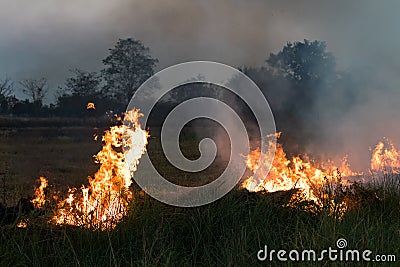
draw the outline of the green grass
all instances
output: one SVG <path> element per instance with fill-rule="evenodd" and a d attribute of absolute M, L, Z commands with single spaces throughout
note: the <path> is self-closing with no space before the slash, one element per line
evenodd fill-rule
<path fill-rule="evenodd" d="M 266 245 L 271 249 L 299 250 L 306 249 L 322 250 L 329 247 L 336 248 L 336 239 L 345 238 L 348 242 L 347 248 L 360 250 L 369 249 L 375 254 L 395 254 L 400 261 L 400 192 L 394 187 L 398 184 L 398 176 L 392 176 L 391 187 L 381 186 L 378 181 L 374 189 L 361 187 L 357 204 L 340 222 L 325 212 L 314 215 L 298 209 L 282 207 L 283 201 L 269 194 L 254 194 L 238 189 L 233 190 L 220 200 L 205 206 L 194 208 L 179 208 L 168 206 L 140 193 L 139 189 L 134 185 L 135 200 L 130 207 L 129 215 L 110 232 L 95 231 L 69 226 L 57 226 L 46 223 L 52 214 L 50 209 L 35 211 L 30 215 L 28 227 L 21 229 L 15 226 L 19 219 L 13 224 L 0 224 L 0 266 L 204 266 L 267 266 L 279 264 L 275 257 L 274 263 L 257 261 L 257 252 Z M 49 174 L 49 183 L 61 188 L 66 185 L 77 186 L 85 182 L 85 177 L 92 174 L 96 169 L 91 157 L 100 147 L 91 137 L 65 129 L 62 133 L 47 128 L 48 136 L 25 129 L 17 129 L 14 134 L 0 137 L 1 157 L 9 162 L 5 167 L 4 176 L 14 178 L 6 181 L 10 199 L 21 190 L 25 190 L 24 194 L 31 194 L 35 179 L 44 172 Z M 300 265 L 313 266 L 342 266 L 343 262 L 307 262 Z M 393 262 L 389 265 L 363 262 L 361 266 L 397 266 Z M 160 158 L 160 168 L 166 173 L 172 172 L 164 164 Z M 218 165 L 210 174 L 218 174 Z M 288 262 L 287 266 L 298 266 L 299 264 Z M 189 140 L 182 146 L 192 147 Z M 72 178 L 60 179 L 59 175 Z M 25 186 L 17 187 L 22 182 Z M 193 181 L 182 181 L 187 184 Z M 345 263 L 351 266 L 357 264 Z M 198 152 L 192 151 L 194 156 Z"/>
<path fill-rule="evenodd" d="M 160 203 L 146 196 L 137 200 L 131 207 L 130 215 L 113 230 L 109 232 L 93 231 L 71 227 L 59 227 L 48 225 L 42 221 L 33 221 L 26 230 L 9 226 L 1 228 L 0 265 L 5 266 L 47 266 L 107 266 L 112 265 L 125 266 L 129 265 L 144 266 L 240 266 L 269 265 L 269 262 L 258 262 L 256 252 L 265 245 L 272 249 L 311 249 L 320 250 L 335 246 L 337 238 L 345 238 L 348 242 L 348 248 L 361 250 L 368 249 L 375 253 L 400 255 L 399 234 L 400 217 L 397 197 L 397 202 L 389 199 L 377 207 L 366 206 L 350 212 L 339 222 L 329 216 L 322 214 L 315 216 L 302 211 L 282 207 L 267 195 L 256 195 L 237 190 L 231 192 L 219 201 L 203 207 L 193 208 L 174 208 Z M 320 266 L 321 263 L 308 263 L 307 265 Z"/>

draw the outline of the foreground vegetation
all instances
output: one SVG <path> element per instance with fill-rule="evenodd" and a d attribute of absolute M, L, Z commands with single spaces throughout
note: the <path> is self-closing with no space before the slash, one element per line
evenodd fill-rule
<path fill-rule="evenodd" d="M 336 248 L 336 239 L 345 238 L 348 242 L 348 249 L 371 250 L 374 254 L 400 254 L 399 239 L 400 212 L 398 202 L 399 196 L 389 196 L 377 206 L 363 206 L 350 212 L 339 222 L 325 213 L 314 216 L 300 210 L 285 208 L 278 204 L 274 198 L 266 195 L 254 195 L 236 189 L 220 200 L 205 207 L 182 209 L 164 205 L 146 196 L 138 198 L 131 208 L 130 215 L 111 232 L 101 232 L 69 227 L 60 227 L 49 225 L 40 219 L 33 220 L 28 228 L 20 229 L 12 225 L 1 227 L 1 240 L 0 253 L 2 266 L 37 266 L 41 265 L 58 266 L 96 266 L 119 265 L 157 266 L 162 265 L 185 266 L 189 265 L 204 266 L 236 266 L 269 265 L 269 262 L 258 262 L 257 251 L 266 245 L 271 249 L 301 250 L 306 249 L 322 250 L 331 247 Z M 318 266 L 322 263 L 310 262 L 306 264 Z"/>
<path fill-rule="evenodd" d="M 161 203 L 144 194 L 139 188 L 134 187 L 135 200 L 130 207 L 129 215 L 111 231 L 96 231 L 68 226 L 57 226 L 47 223 L 53 211 L 49 206 L 8 222 L 0 221 L 0 266 L 186 266 L 266 266 L 280 263 L 276 260 L 272 263 L 268 261 L 260 262 L 256 253 L 266 245 L 271 249 L 299 250 L 312 249 L 319 251 L 331 247 L 336 249 L 336 241 L 340 238 L 347 239 L 347 249 L 371 250 L 374 254 L 391 254 L 400 257 L 400 205 L 399 176 L 385 177 L 376 177 L 377 182 L 373 189 L 362 186 L 353 187 L 352 201 L 353 207 L 341 220 L 329 215 L 329 211 L 323 210 L 316 214 L 306 212 L 299 208 L 304 202 L 299 202 L 297 206 L 285 207 L 291 192 L 274 194 L 251 193 L 237 188 L 218 201 L 199 208 L 176 208 Z M 78 186 L 85 182 L 85 176 L 93 173 L 97 167 L 91 157 L 100 147 L 100 143 L 91 140 L 91 136 L 80 129 L 65 128 L 61 131 L 53 128 L 21 129 L 10 132 L 3 130 L 0 141 L 2 162 L 8 160 L 8 170 L 4 173 L 6 189 L 8 203 L 13 203 L 10 199 L 31 194 L 34 181 L 39 175 L 48 175 L 51 184 L 62 186 Z M 302 262 L 310 266 L 332 265 L 342 266 L 343 262 L 324 262 Z M 27 228 L 18 228 L 17 223 L 23 218 L 29 218 Z M 382 265 L 375 262 L 362 262 L 363 266 Z M 190 149 L 190 136 L 188 134 L 186 146 Z M 166 166 L 163 171 L 168 174 L 169 170 Z M 18 187 L 19 182 L 25 186 Z"/>

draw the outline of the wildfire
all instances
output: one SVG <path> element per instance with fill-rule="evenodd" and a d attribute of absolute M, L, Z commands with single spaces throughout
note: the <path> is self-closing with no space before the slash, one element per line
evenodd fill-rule
<path fill-rule="evenodd" d="M 104 143 L 102 148 L 95 157 L 96 163 L 100 164 L 99 170 L 95 173 L 94 177 L 88 177 L 89 183 L 88 187 L 82 186 L 81 190 L 74 188 L 70 189 L 68 198 L 60 202 L 58 206 L 59 207 L 53 219 L 56 224 L 66 224 L 89 227 L 97 229 L 106 229 L 113 228 L 127 213 L 128 204 L 133 200 L 133 195 L 129 188 L 132 182 L 131 178 L 136 168 L 140 158 L 145 153 L 147 143 L 148 133 L 142 129 L 138 121 L 139 117 L 143 115 L 137 110 L 131 110 L 125 116 L 125 121 L 129 125 L 112 126 L 104 135 L 102 139 Z M 126 164 L 126 157 L 130 158 L 131 165 Z M 125 154 L 122 150 L 123 147 Z"/>
<path fill-rule="evenodd" d="M 40 182 L 40 186 L 36 188 L 35 186 L 35 197 L 31 202 L 34 206 L 36 208 L 40 208 L 44 205 L 46 201 L 45 197 L 45 193 L 44 191 L 47 186 L 48 186 L 48 182 L 45 177 L 40 177 L 40 179 L 38 181 Z"/>
<path fill-rule="evenodd" d="M 110 127 L 102 137 L 103 147 L 95 156 L 95 162 L 100 164 L 98 171 L 92 177 L 88 176 L 88 185 L 80 188 L 69 188 L 68 197 L 60 201 L 59 195 L 53 197 L 57 202 L 57 209 L 51 222 L 58 224 L 66 224 L 104 230 L 112 228 L 127 214 L 128 205 L 133 201 L 133 194 L 130 190 L 131 180 L 141 157 L 146 151 L 148 132 L 142 129 L 138 121 L 142 114 L 137 110 L 131 110 L 125 114 L 124 125 Z M 364 173 L 355 172 L 351 169 L 346 155 L 338 168 L 331 160 L 318 164 L 306 155 L 288 158 L 281 144 L 274 142 L 280 137 L 279 133 L 268 141 L 268 148 L 264 155 L 259 149 L 251 151 L 246 158 L 246 164 L 249 169 L 258 175 L 249 176 L 241 186 L 252 192 L 264 191 L 269 192 L 297 190 L 288 203 L 289 206 L 300 198 L 314 203 L 321 208 L 328 207 L 329 213 L 340 219 L 349 208 L 343 196 L 337 198 L 337 192 L 343 192 L 342 187 L 352 184 L 346 178 L 353 176 L 360 176 Z M 383 142 L 379 142 L 373 150 L 371 161 L 371 172 L 400 173 L 400 153 L 388 139 Z M 35 189 L 35 198 L 31 201 L 35 208 L 43 207 L 46 201 L 44 191 L 48 184 L 44 177 L 40 177 L 40 186 Z M 274 154 L 271 166 L 267 164 Z M 17 227 L 24 227 L 24 221 Z"/>
<path fill-rule="evenodd" d="M 282 191 L 286 191 L 297 188 L 302 190 L 308 200 L 318 201 L 315 191 L 316 187 L 323 185 L 327 177 L 332 176 L 328 172 L 316 167 L 312 162 L 306 159 L 304 160 L 298 156 L 288 159 L 283 149 L 281 144 L 277 143 L 276 146 L 275 156 L 268 174 L 267 175 L 268 168 L 266 159 L 269 152 L 270 154 L 274 145 L 273 141 L 269 141 L 269 148 L 267 154 L 261 154 L 259 149 L 253 151 L 248 155 L 246 163 L 248 168 L 254 172 L 259 171 L 259 176 L 262 180 L 256 180 L 253 175 L 244 181 L 243 185 L 247 190 L 255 192 L 265 190 L 269 192 Z"/>
<path fill-rule="evenodd" d="M 400 152 L 396 150 L 396 149 L 391 141 L 386 139 L 384 144 L 381 140 L 376 146 L 372 153 L 371 164 L 371 170 L 375 171 L 379 171 L 385 173 L 395 173 L 400 174 Z"/>
<path fill-rule="evenodd" d="M 89 186 L 82 186 L 80 189 L 74 188 L 69 189 L 67 198 L 58 202 L 55 214 L 51 221 L 57 224 L 66 224 L 104 230 L 113 228 L 127 213 L 128 204 L 133 201 L 133 195 L 129 188 L 132 182 L 131 178 L 137 167 L 140 157 L 145 153 L 148 135 L 147 131 L 143 130 L 138 122 L 139 118 L 142 114 L 137 110 L 131 110 L 125 114 L 125 124 L 118 126 L 114 126 L 107 130 L 102 138 L 103 144 L 102 148 L 95 157 L 95 162 L 100 164 L 98 171 L 94 175 L 94 177 L 88 177 Z M 45 202 L 45 198 L 44 189 L 47 185 L 47 181 L 44 177 L 40 177 L 41 184 L 35 191 L 35 199 L 31 201 L 35 207 L 39 208 L 43 206 Z M 53 199 L 58 200 L 59 196 L 54 196 Z"/>
<path fill-rule="evenodd" d="M 300 190 L 302 197 L 315 203 L 321 207 L 326 206 L 327 193 L 323 191 L 328 187 L 339 187 L 346 186 L 350 184 L 346 177 L 354 176 L 363 174 L 351 170 L 346 156 L 344 157 L 340 166 L 335 166 L 333 162 L 329 161 L 321 164 L 317 164 L 306 156 L 296 156 L 289 159 L 283 149 L 282 145 L 278 143 L 275 145 L 274 141 L 269 141 L 269 148 L 265 154 L 261 154 L 259 148 L 250 152 L 246 159 L 246 165 L 254 173 L 258 172 L 258 180 L 254 175 L 249 177 L 243 182 L 242 187 L 252 192 L 266 191 L 268 192 L 285 191 L 295 189 Z M 371 171 L 382 171 L 394 173 L 399 173 L 400 167 L 400 154 L 391 142 L 387 140 L 386 147 L 383 142 L 379 142 L 372 153 L 371 166 Z M 347 208 L 346 203 L 342 200 L 339 201 L 330 199 L 328 205 L 340 210 L 341 217 Z M 271 158 L 271 153 L 276 146 L 274 159 L 269 170 L 268 161 L 265 159 Z M 332 193 L 337 188 L 330 188 Z M 275 136 L 279 139 L 279 133 Z M 294 195 L 294 199 L 298 196 Z"/>

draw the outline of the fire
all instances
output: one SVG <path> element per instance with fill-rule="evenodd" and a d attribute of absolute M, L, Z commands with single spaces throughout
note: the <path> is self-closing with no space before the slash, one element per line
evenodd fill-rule
<path fill-rule="evenodd" d="M 95 109 L 95 104 L 92 102 L 88 102 L 87 105 L 87 107 L 85 108 L 90 109 Z"/>
<path fill-rule="evenodd" d="M 249 177 L 243 182 L 242 187 L 252 192 L 267 191 L 267 192 L 286 191 L 294 189 L 298 189 L 306 200 L 312 201 L 316 204 L 321 207 L 328 205 L 328 209 L 332 212 L 339 211 L 339 218 L 347 211 L 347 203 L 343 200 L 336 200 L 331 196 L 327 196 L 327 187 L 329 192 L 337 192 L 342 190 L 342 186 L 346 186 L 352 184 L 345 178 L 347 177 L 364 175 L 363 173 L 352 171 L 348 162 L 347 156 L 343 158 L 341 165 L 338 168 L 331 160 L 321 164 L 317 164 L 306 156 L 296 156 L 289 159 L 283 149 L 282 145 L 278 143 L 275 145 L 274 141 L 269 141 L 269 148 L 265 154 L 260 153 L 259 148 L 250 152 L 246 159 L 246 165 L 254 173 L 258 172 L 260 178 L 256 179 L 254 175 Z M 382 142 L 379 142 L 372 153 L 371 166 L 371 171 L 382 171 L 394 173 L 400 173 L 400 152 L 396 150 L 393 144 L 387 140 L 386 145 Z M 276 147 L 275 155 L 270 170 L 267 159 L 271 157 L 275 147 Z M 275 136 L 279 139 L 279 133 Z"/>
<path fill-rule="evenodd" d="M 137 110 L 131 110 L 125 114 L 125 124 L 118 126 L 114 126 L 107 130 L 102 138 L 103 144 L 102 148 L 95 157 L 95 162 L 100 164 L 98 171 L 92 177 L 88 176 L 88 186 L 83 186 L 79 189 L 75 188 L 70 188 L 68 192 L 68 197 L 58 202 L 59 196 L 56 195 L 52 197 L 57 202 L 57 208 L 51 222 L 58 224 L 66 224 L 104 230 L 113 228 L 128 212 L 128 206 L 133 200 L 133 194 L 129 188 L 132 182 L 131 178 L 137 167 L 139 160 L 146 150 L 148 132 L 142 129 L 138 121 L 142 114 Z M 41 185 L 35 189 L 35 198 L 32 202 L 36 208 L 42 207 L 45 202 L 45 195 L 44 190 L 47 185 L 47 181 L 44 177 L 40 177 Z"/>
<path fill-rule="evenodd" d="M 137 167 L 140 157 L 145 153 L 146 149 L 148 134 L 145 130 L 141 129 L 138 119 L 142 114 L 137 110 L 131 110 L 125 116 L 125 121 L 129 125 L 112 126 L 104 135 L 102 139 L 104 144 L 102 148 L 95 157 L 95 161 L 100 164 L 99 170 L 95 173 L 94 177 L 88 177 L 89 183 L 87 187 L 83 186 L 80 190 L 73 188 L 69 190 L 69 196 L 58 204 L 58 209 L 52 220 L 57 224 L 67 224 L 92 228 L 97 229 L 109 229 L 114 227 L 127 213 L 127 209 L 130 202 L 133 201 L 133 195 L 129 188 L 132 182 L 131 178 Z M 129 167 L 126 160 L 128 156 L 132 163 Z"/>
<path fill-rule="evenodd" d="M 24 220 L 22 220 L 18 222 L 16 226 L 18 227 L 16 228 L 27 228 L 28 225 L 27 224 L 28 219 Z"/>
<path fill-rule="evenodd" d="M 40 182 L 40 186 L 36 188 L 35 189 L 35 197 L 31 202 L 34 206 L 36 208 L 40 208 L 44 205 L 46 201 L 45 197 L 45 193 L 44 191 L 47 186 L 48 186 L 48 182 L 45 177 L 40 177 L 40 179 L 38 181 Z"/>
<path fill-rule="evenodd" d="M 133 194 L 130 189 L 132 175 L 136 170 L 140 158 L 146 151 L 148 132 L 142 129 L 138 121 L 142 114 L 137 110 L 132 110 L 125 114 L 124 125 L 114 126 L 107 130 L 102 138 L 103 146 L 95 157 L 95 162 L 100 164 L 98 171 L 92 177 L 88 176 L 88 185 L 80 188 L 70 188 L 67 197 L 59 202 L 60 196 L 53 197 L 57 202 L 57 208 L 51 222 L 58 224 L 66 224 L 102 230 L 112 228 L 128 213 L 128 206 L 133 200 Z M 275 138 L 271 138 L 268 142 L 268 148 L 264 155 L 259 149 L 252 150 L 246 158 L 246 164 L 249 169 L 259 175 L 252 175 L 243 182 L 242 187 L 252 192 L 264 191 L 269 192 L 296 190 L 292 197 L 288 205 L 301 198 L 314 203 L 321 208 L 328 207 L 329 214 L 342 218 L 348 207 L 343 192 L 343 187 L 351 184 L 346 178 L 353 176 L 360 176 L 364 173 L 352 171 L 346 155 L 338 168 L 331 160 L 318 164 L 306 155 L 288 158 L 281 144 L 275 142 Z M 372 153 L 371 171 L 400 174 L 400 153 L 389 140 L 377 144 Z M 40 186 L 35 189 L 35 198 L 31 201 L 36 208 L 42 207 L 45 203 L 45 189 L 48 183 L 44 177 L 40 177 Z M 271 166 L 267 164 L 274 154 Z M 279 133 L 273 137 L 280 138 Z"/>
<path fill-rule="evenodd" d="M 245 180 L 243 184 L 243 187 L 252 192 L 263 191 L 273 192 L 280 191 L 286 191 L 297 188 L 302 190 L 308 200 L 318 201 L 316 189 L 324 184 L 327 178 L 332 179 L 336 168 L 329 162 L 326 164 L 329 165 L 329 169 L 325 171 L 321 168 L 315 167 L 317 166 L 304 155 L 304 161 L 300 156 L 296 156 L 291 159 L 288 159 L 281 144 L 277 143 L 275 154 L 269 173 L 267 174 L 268 169 L 266 164 L 268 161 L 266 160 L 276 144 L 272 141 L 269 141 L 269 148 L 267 154 L 261 154 L 259 149 L 252 151 L 247 157 L 246 163 L 248 168 L 254 172 L 258 171 L 261 180 L 257 180 L 252 176 Z"/>
<path fill-rule="evenodd" d="M 376 146 L 372 153 L 371 164 L 371 171 L 379 171 L 385 173 L 395 173 L 400 174 L 400 152 L 396 150 L 396 149 L 391 141 L 386 139 L 384 144 L 381 140 Z"/>

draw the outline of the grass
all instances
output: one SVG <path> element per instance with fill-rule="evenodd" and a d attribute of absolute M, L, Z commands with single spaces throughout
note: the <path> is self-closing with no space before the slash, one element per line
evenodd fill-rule
<path fill-rule="evenodd" d="M 220 266 L 267 266 L 279 264 L 276 258 L 274 262 L 258 261 L 257 252 L 266 245 L 271 249 L 299 250 L 312 249 L 319 251 L 329 247 L 336 248 L 336 239 L 343 238 L 347 239 L 349 249 L 371 250 L 374 254 L 395 254 L 400 261 L 400 192 L 394 187 L 398 184 L 398 176 L 384 178 L 385 185 L 379 183 L 379 176 L 375 180 L 374 189 L 362 187 L 357 188 L 358 204 L 339 221 L 324 212 L 314 215 L 298 209 L 282 206 L 282 200 L 267 194 L 254 194 L 238 189 L 233 190 L 220 200 L 205 206 L 194 208 L 176 208 L 161 203 L 140 192 L 139 188 L 134 187 L 135 201 L 130 207 L 129 215 L 110 232 L 95 231 L 67 226 L 56 226 L 46 223 L 51 214 L 51 210 L 35 211 L 29 215 L 30 222 L 27 228 L 18 228 L 13 224 L 0 224 L 0 266 Z M 3 176 L 7 177 L 7 198 L 10 203 L 18 197 L 19 191 L 26 195 L 32 195 L 32 187 L 36 178 L 40 175 L 49 174 L 49 183 L 63 188 L 67 185 L 78 186 L 85 181 L 86 175 L 92 174 L 97 168 L 90 157 L 100 148 L 100 144 L 92 140 L 90 129 L 65 129 L 61 132 L 52 128 L 45 129 L 47 136 L 43 136 L 43 130 L 21 128 L 0 138 L 1 161 L 5 160 L 9 162 L 3 169 Z M 308 262 L 301 264 L 308 266 L 342 266 L 343 262 L 324 262 Z M 160 170 L 173 176 L 173 173 L 160 157 Z M 188 138 L 186 145 L 194 158 L 196 153 Z M 362 262 L 363 266 L 385 265 L 377 262 Z M 210 174 L 218 174 L 218 169 L 222 166 L 216 165 Z M 299 263 L 287 262 L 288 267 Z M 194 182 L 189 178 L 181 183 Z M 158 144 L 149 144 L 156 146 L 151 149 L 156 150 Z M 349 266 L 357 264 L 346 262 Z M 397 266 L 393 262 L 388 266 Z"/>
<path fill-rule="evenodd" d="M 61 190 L 65 189 L 67 185 L 72 186 L 79 186 L 86 181 L 87 175 L 93 174 L 97 168 L 93 161 L 93 156 L 101 147 L 101 142 L 95 142 L 93 139 L 93 132 L 101 132 L 100 128 L 96 130 L 81 127 L 71 128 L 72 127 L 56 128 L 43 127 L 27 128 L 20 128 L 8 129 L 1 131 L 0 138 L 0 174 L 1 178 L 5 179 L 5 186 L 0 186 L 0 192 L 2 197 L 5 192 L 7 205 L 15 205 L 19 198 L 32 195 L 32 189 L 40 175 L 49 179 L 51 185 L 57 190 Z M 3 196 L 0 201 L 4 203 Z"/>
<path fill-rule="evenodd" d="M 399 255 L 399 227 L 400 223 L 399 210 L 390 201 L 374 208 L 366 206 L 348 213 L 341 222 L 323 214 L 315 216 L 305 212 L 281 207 L 270 197 L 250 194 L 238 190 L 231 192 L 221 200 L 203 207 L 186 209 L 167 206 L 147 197 L 140 199 L 132 208 L 128 217 L 113 230 L 109 232 L 101 232 L 69 227 L 58 227 L 36 222 L 24 230 L 9 226 L 1 229 L 2 244 L 0 248 L 1 259 L 0 264 L 16 266 L 22 265 L 35 266 L 43 265 L 84 266 L 125 266 L 129 265 L 144 266 L 243 266 L 268 265 L 270 262 L 258 262 L 256 252 L 265 245 L 272 249 L 311 249 L 320 250 L 335 246 L 337 238 L 346 238 L 349 248 L 362 250 L 369 249 L 375 253 Z M 320 266 L 320 263 L 308 264 L 312 266 Z"/>

